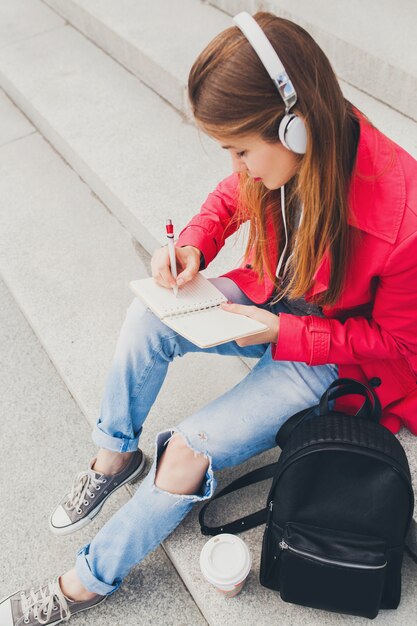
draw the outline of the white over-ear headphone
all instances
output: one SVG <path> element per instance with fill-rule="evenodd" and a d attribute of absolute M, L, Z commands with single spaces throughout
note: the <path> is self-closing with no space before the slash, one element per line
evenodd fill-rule
<path fill-rule="evenodd" d="M 262 29 L 253 17 L 245 11 L 240 13 L 233 18 L 233 22 L 239 27 L 250 43 L 259 57 L 268 72 L 285 104 L 285 115 L 280 123 L 279 130 L 279 138 L 282 144 L 289 150 L 299 154 L 306 153 L 307 137 L 306 127 L 303 120 L 295 114 L 289 113 L 290 109 L 297 102 L 297 94 L 282 63 L 272 45 Z"/>

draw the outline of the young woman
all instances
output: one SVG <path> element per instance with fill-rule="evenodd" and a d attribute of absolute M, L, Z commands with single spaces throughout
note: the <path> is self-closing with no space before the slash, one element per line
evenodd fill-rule
<path fill-rule="evenodd" d="M 240 224 L 249 220 L 250 228 L 246 257 L 240 267 L 213 281 L 232 303 L 224 308 L 263 321 L 269 329 L 261 334 L 202 351 L 167 327 L 135 298 L 129 307 L 116 349 L 93 438 L 99 449 L 86 472 L 82 472 L 50 518 L 51 529 L 60 535 L 72 532 L 88 523 L 111 493 L 143 471 L 143 456 L 138 447 L 142 426 L 174 357 L 193 351 L 259 358 L 255 367 L 238 385 L 194 414 L 157 435 L 156 454 L 152 468 L 133 497 L 104 526 L 89 544 L 79 549 L 75 567 L 41 588 L 16 592 L 0 604 L 1 626 L 55 624 L 82 610 L 96 605 L 117 590 L 127 573 L 174 530 L 195 503 L 209 498 L 215 490 L 215 471 L 240 463 L 273 446 L 277 429 L 292 414 L 317 402 L 325 389 L 337 376 L 351 376 L 374 386 L 384 409 L 383 424 L 396 433 L 403 424 L 417 434 L 417 161 L 381 133 L 344 98 L 328 59 L 305 30 L 291 22 L 261 11 L 253 17 L 271 43 L 283 66 L 278 79 L 273 81 L 250 38 L 248 17 L 218 35 L 196 59 L 189 77 L 189 96 L 197 125 L 230 152 L 234 172 L 219 184 L 180 235 L 176 245 L 179 287 L 208 265 Z M 158 283 L 169 289 L 174 284 L 166 246 L 152 256 L 152 275 Z"/>

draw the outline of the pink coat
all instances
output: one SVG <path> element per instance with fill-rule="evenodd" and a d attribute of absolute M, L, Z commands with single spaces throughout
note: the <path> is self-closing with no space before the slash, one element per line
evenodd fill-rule
<path fill-rule="evenodd" d="M 272 345 L 273 359 L 298 361 L 313 365 L 332 363 L 339 365 L 339 377 L 352 377 L 364 382 L 372 381 L 383 408 L 383 424 L 393 432 L 398 432 L 402 424 L 417 435 L 417 162 L 403 149 L 366 122 L 365 118 L 356 110 L 360 123 L 360 135 L 357 157 L 349 189 L 350 226 L 360 230 L 361 239 L 348 263 L 345 287 L 335 306 L 323 308 L 324 317 L 281 314 L 278 342 Z M 227 226 L 236 209 L 236 196 L 239 175 L 235 173 L 222 181 L 207 198 L 200 211 L 180 233 L 177 246 L 192 245 L 202 250 L 207 266 L 219 252 L 225 240 L 235 231 Z M 239 268 L 226 273 L 255 303 L 263 303 L 272 295 L 273 285 L 267 276 L 261 283 L 250 265 L 251 258 L 246 258 Z M 329 258 L 325 256 L 314 276 L 314 283 L 306 295 L 307 300 L 327 288 L 331 271 Z M 361 405 L 355 398 L 337 400 L 335 407 L 352 412 Z M 275 263 L 277 259 L 276 243 L 271 231 L 270 253 Z"/>

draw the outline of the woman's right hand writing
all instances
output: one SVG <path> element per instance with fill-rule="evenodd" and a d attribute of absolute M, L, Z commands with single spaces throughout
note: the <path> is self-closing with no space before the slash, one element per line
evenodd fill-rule
<path fill-rule="evenodd" d="M 171 272 L 168 246 L 163 246 L 155 251 L 152 257 L 151 262 L 152 277 L 160 285 L 167 288 L 172 288 L 176 284 L 180 286 L 188 282 L 198 273 L 200 265 L 200 250 L 194 246 L 174 247 L 175 251 L 177 266 L 177 280 L 176 282 Z"/>

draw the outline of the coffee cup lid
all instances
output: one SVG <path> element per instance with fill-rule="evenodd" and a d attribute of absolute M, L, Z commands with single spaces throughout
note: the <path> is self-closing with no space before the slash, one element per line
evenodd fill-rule
<path fill-rule="evenodd" d="M 237 584 L 243 580 L 248 574 L 251 568 L 252 560 L 250 552 L 245 542 L 238 537 L 232 534 L 224 533 L 211 538 L 204 546 L 200 555 L 200 566 L 203 573 L 208 580 L 213 584 Z"/>

